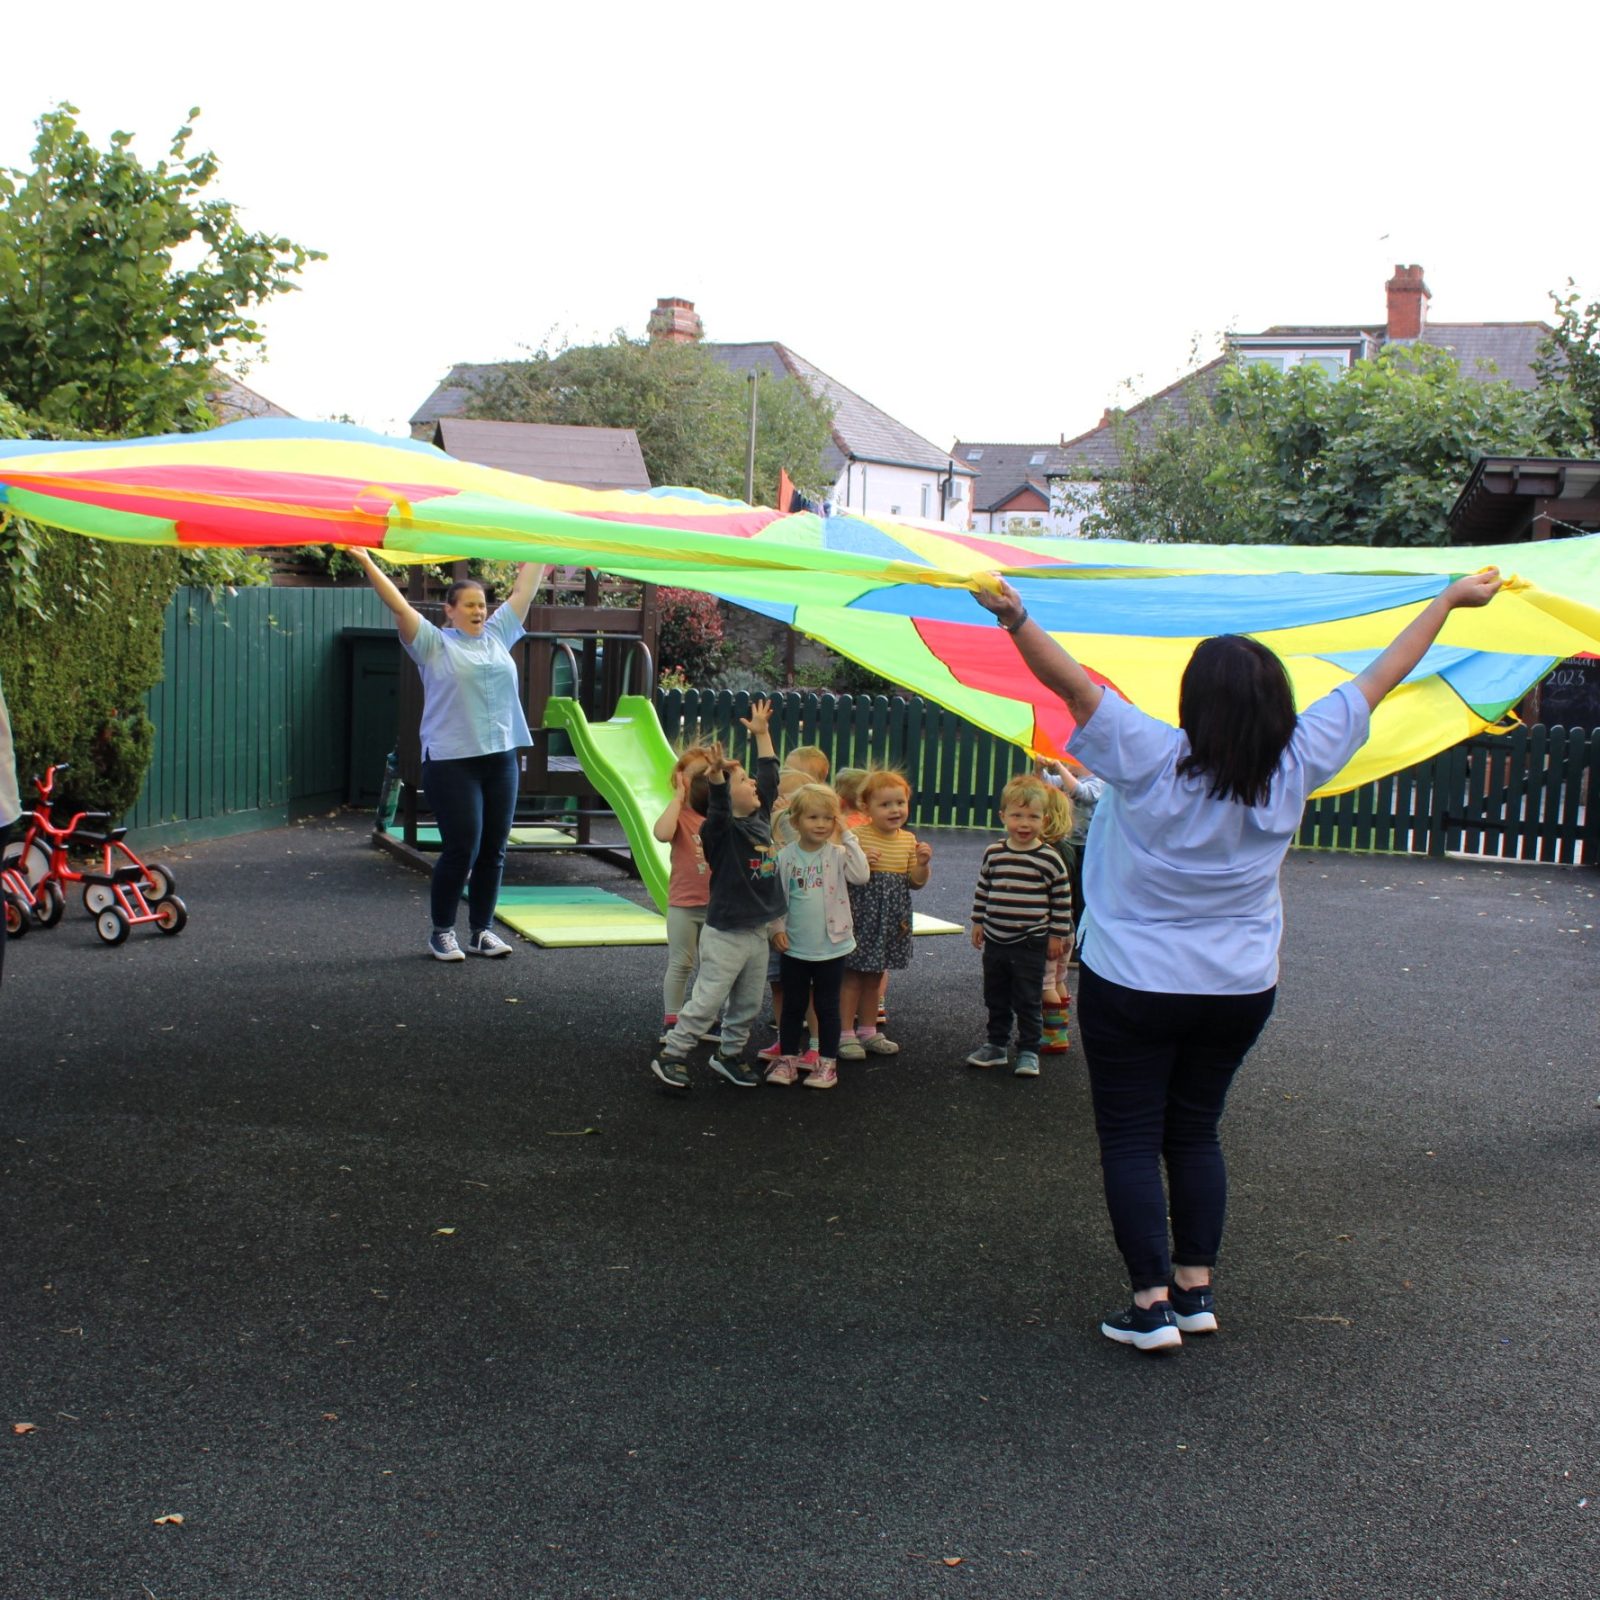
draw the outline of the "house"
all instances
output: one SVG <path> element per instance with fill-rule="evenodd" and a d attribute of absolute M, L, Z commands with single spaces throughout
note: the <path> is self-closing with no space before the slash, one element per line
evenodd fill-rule
<path fill-rule="evenodd" d="M 1285 369 L 1312 364 L 1335 376 L 1389 344 L 1422 344 L 1454 353 L 1464 374 L 1486 381 L 1501 380 L 1530 391 L 1539 385 L 1533 361 L 1550 328 L 1543 322 L 1430 323 L 1427 312 L 1431 296 L 1420 265 L 1397 265 L 1386 286 L 1386 318 L 1380 325 L 1277 325 L 1255 334 L 1229 334 L 1224 354 L 1124 412 L 1106 411 L 1094 427 L 1072 438 L 1062 437 L 1050 452 L 1044 471 L 1051 495 L 1050 532 L 1070 534 L 1081 520 L 1081 511 L 1073 512 L 1070 494 L 1092 494 L 1100 478 L 1114 473 L 1121 463 L 1119 436 L 1130 427 L 1139 438 L 1185 422 L 1194 399 L 1211 394 L 1228 361 L 1239 360 Z"/>
<path fill-rule="evenodd" d="M 952 447 L 951 456 L 976 474 L 972 487 L 971 528 L 975 532 L 1015 535 L 1038 535 L 1068 531 L 1052 520 L 1049 472 L 1059 449 L 1057 442 L 1025 444 L 958 440 Z"/>
<path fill-rule="evenodd" d="M 698 343 L 714 359 L 735 373 L 761 372 L 767 380 L 799 382 L 832 410 L 831 438 L 824 463 L 833 483 L 824 500 L 839 510 L 964 530 L 970 526 L 970 486 L 976 476 L 972 469 L 871 403 L 785 345 L 775 341 L 729 344 L 702 341 L 702 324 L 692 302 L 676 297 L 660 298 L 649 320 L 650 339 L 676 343 Z M 462 417 L 477 389 L 501 370 L 498 364 L 457 364 L 420 407 L 409 423 L 414 437 L 431 438 L 439 421 Z"/>

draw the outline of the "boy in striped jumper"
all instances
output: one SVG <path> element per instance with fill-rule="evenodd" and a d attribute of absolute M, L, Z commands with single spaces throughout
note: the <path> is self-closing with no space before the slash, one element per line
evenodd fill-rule
<path fill-rule="evenodd" d="M 1018 1048 L 1014 1071 L 1016 1076 L 1037 1077 L 1042 1026 L 1042 982 L 1047 958 L 1060 959 L 1073 935 L 1069 876 L 1063 859 L 1044 840 L 1043 833 L 1049 801 L 1042 780 L 1030 773 L 1008 781 L 1001 795 L 1000 815 L 1007 834 L 986 848 L 979 870 L 973 908 L 972 944 L 983 953 L 984 1000 L 988 1011 L 988 1041 L 966 1058 L 969 1065 L 988 1068 L 1007 1064 L 1007 1046 L 1015 1018 Z"/>

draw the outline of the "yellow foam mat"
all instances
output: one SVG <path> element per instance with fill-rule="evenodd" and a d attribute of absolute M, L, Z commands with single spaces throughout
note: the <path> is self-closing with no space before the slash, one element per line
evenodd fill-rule
<path fill-rule="evenodd" d="M 592 946 L 666 944 L 666 920 L 654 910 L 593 886 L 506 886 L 501 889 L 496 918 L 527 939 L 545 948 L 568 948 Z M 963 926 L 914 912 L 913 932 L 918 935 L 961 933 Z"/>

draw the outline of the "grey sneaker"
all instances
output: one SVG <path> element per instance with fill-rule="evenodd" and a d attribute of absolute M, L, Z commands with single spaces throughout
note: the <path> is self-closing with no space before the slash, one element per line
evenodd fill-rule
<path fill-rule="evenodd" d="M 728 1081 L 738 1087 L 758 1087 L 762 1081 L 760 1076 L 748 1066 L 737 1056 L 716 1052 L 711 1057 L 709 1063 L 712 1069 Z"/>
<path fill-rule="evenodd" d="M 1040 1073 L 1040 1059 L 1038 1053 L 1031 1051 L 1019 1051 L 1013 1070 L 1014 1075 L 1024 1077 L 1037 1077 Z"/>
<path fill-rule="evenodd" d="M 428 946 L 429 953 L 436 960 L 447 962 L 465 961 L 465 954 L 461 949 L 453 929 L 435 929 L 430 935 Z"/>
<path fill-rule="evenodd" d="M 664 1084 L 671 1088 L 688 1090 L 691 1086 L 686 1061 L 662 1053 L 651 1061 L 650 1068 L 653 1074 Z"/>
<path fill-rule="evenodd" d="M 966 1064 L 976 1067 L 985 1068 L 1002 1067 L 1007 1064 L 1009 1057 L 1005 1047 L 985 1042 L 966 1058 Z"/>
<path fill-rule="evenodd" d="M 482 957 L 506 957 L 512 953 L 512 947 L 491 929 L 483 929 L 469 933 L 466 949 L 469 954 Z"/>

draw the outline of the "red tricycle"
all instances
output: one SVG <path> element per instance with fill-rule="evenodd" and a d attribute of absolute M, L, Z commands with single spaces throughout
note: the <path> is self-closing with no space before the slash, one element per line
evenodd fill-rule
<path fill-rule="evenodd" d="M 133 925 L 153 922 L 164 933 L 177 934 L 187 922 L 187 908 L 176 894 L 173 872 L 161 863 L 144 863 L 125 842 L 126 827 L 91 829 L 85 823 L 111 821 L 107 813 L 79 812 L 64 826 L 56 825 L 51 811 L 56 778 L 69 767 L 61 762 L 31 780 L 39 797 L 20 840 L 6 848 L 4 865 L 23 878 L 35 899 L 42 895 L 55 907 L 63 907 L 68 883 L 82 883 L 84 908 L 94 917 L 97 935 L 108 944 L 122 944 Z M 86 847 L 100 851 L 100 870 L 77 870 L 72 864 L 68 850 Z"/>

